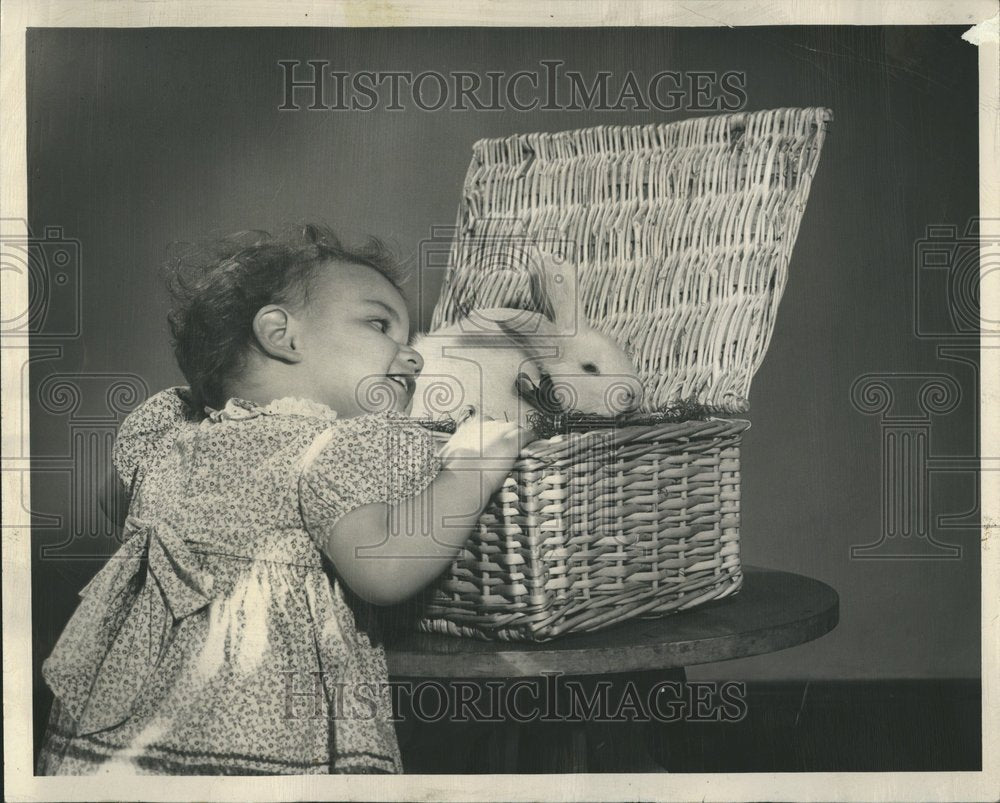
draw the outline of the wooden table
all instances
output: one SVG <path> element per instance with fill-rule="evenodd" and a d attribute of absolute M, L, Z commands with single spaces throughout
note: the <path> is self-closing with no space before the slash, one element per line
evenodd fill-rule
<path fill-rule="evenodd" d="M 415 682 L 425 678 L 439 681 L 540 678 L 549 675 L 594 679 L 603 676 L 638 679 L 645 688 L 662 681 L 685 682 L 684 667 L 779 651 L 815 639 L 834 629 L 839 619 L 838 593 L 822 582 L 794 573 L 744 566 L 744 587 L 734 596 L 663 618 L 634 620 L 602 631 L 567 635 L 546 643 L 491 642 L 415 633 L 398 638 L 387 651 L 390 676 Z M 544 762 L 545 771 L 586 771 L 593 768 L 594 745 L 599 743 L 619 756 L 603 765 L 623 771 L 662 771 L 662 765 L 643 753 L 638 725 L 617 723 L 553 723 L 539 743 L 557 753 Z M 492 726 L 492 736 L 482 766 L 483 771 L 516 771 L 528 729 L 524 723 L 506 721 Z"/>

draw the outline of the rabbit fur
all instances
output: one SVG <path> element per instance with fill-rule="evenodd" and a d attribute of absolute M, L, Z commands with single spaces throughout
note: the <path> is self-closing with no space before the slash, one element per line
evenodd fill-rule
<path fill-rule="evenodd" d="M 532 294 L 550 304 L 552 316 L 520 309 L 492 307 L 471 310 L 463 319 L 416 338 L 412 346 L 423 356 L 424 365 L 416 380 L 411 416 L 421 418 L 460 417 L 459 410 L 471 406 L 485 417 L 527 424 L 526 414 L 535 409 L 522 392 L 527 388 L 547 387 L 556 406 L 609 417 L 639 408 L 643 389 L 632 360 L 613 339 L 593 328 L 586 317 L 572 267 L 550 255 L 542 255 L 544 287 L 539 287 L 537 276 L 532 276 Z"/>

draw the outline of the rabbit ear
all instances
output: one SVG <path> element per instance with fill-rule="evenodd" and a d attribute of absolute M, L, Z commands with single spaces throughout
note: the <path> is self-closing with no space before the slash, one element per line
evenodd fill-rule
<path fill-rule="evenodd" d="M 552 326 L 543 314 L 522 310 L 516 310 L 513 314 L 502 317 L 496 317 L 491 320 L 516 346 L 531 354 L 543 346 L 550 345 L 549 334 Z"/>
<path fill-rule="evenodd" d="M 541 252 L 538 281 L 532 285 L 533 296 L 537 292 L 541 299 L 546 302 L 551 310 L 551 320 L 558 332 L 566 334 L 571 334 L 587 326 L 581 284 L 578 279 L 578 268 L 566 257 L 547 252 Z M 545 308 L 542 303 L 539 308 Z"/>
<path fill-rule="evenodd" d="M 517 311 L 517 314 L 504 320 L 497 320 L 496 324 L 509 340 L 529 358 L 534 371 L 540 374 L 544 369 L 546 362 L 558 358 L 563 349 L 557 338 L 553 338 L 553 324 L 541 314 L 527 311 Z"/>

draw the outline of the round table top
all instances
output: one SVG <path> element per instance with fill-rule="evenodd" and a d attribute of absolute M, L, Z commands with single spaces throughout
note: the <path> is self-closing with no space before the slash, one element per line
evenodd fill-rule
<path fill-rule="evenodd" d="M 418 633 L 406 634 L 387 648 L 389 675 L 409 677 L 458 678 L 535 676 L 553 671 L 569 675 L 603 674 L 683 667 L 773 652 L 813 640 L 834 629 L 839 619 L 839 597 L 833 589 L 818 580 L 788 572 L 744 566 L 744 583 L 740 591 L 730 597 L 656 619 L 637 619 L 596 632 L 568 634 L 544 643 L 489 642 L 474 639 Z"/>

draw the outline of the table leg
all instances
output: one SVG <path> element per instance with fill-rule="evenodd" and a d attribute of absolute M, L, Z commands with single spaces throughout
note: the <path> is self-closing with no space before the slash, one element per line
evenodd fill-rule
<path fill-rule="evenodd" d="M 591 772 L 665 772 L 666 768 L 661 757 L 651 747 L 655 736 L 654 731 L 659 723 L 654 719 L 649 720 L 641 718 L 636 721 L 603 721 L 596 719 L 585 724 L 590 759 L 589 764 Z M 638 698 L 642 710 L 647 711 L 654 703 L 653 698 L 657 685 L 665 681 L 682 684 L 687 681 L 683 668 L 634 673 L 617 677 L 609 698 L 614 701 L 621 701 L 627 690 Z"/>
<path fill-rule="evenodd" d="M 520 726 L 515 723 L 506 722 L 495 725 L 485 743 L 485 753 L 483 757 L 484 772 L 492 773 L 518 773 L 518 765 L 520 738 Z"/>
<path fill-rule="evenodd" d="M 683 668 L 614 676 L 594 676 L 563 678 L 557 710 L 567 717 L 560 721 L 530 721 L 521 726 L 522 772 L 665 772 L 665 766 L 656 754 L 663 752 L 652 748 L 656 735 L 655 730 L 660 723 L 643 719 L 641 713 L 648 710 L 657 685 L 663 682 L 682 683 L 686 680 Z M 579 704 L 581 694 L 585 700 L 596 700 L 601 683 L 607 687 L 606 702 L 590 711 L 573 709 L 574 698 Z M 640 709 L 635 720 L 612 721 L 623 700 L 637 701 Z M 578 695 L 571 695 L 567 690 L 566 682 L 577 683 Z"/>
<path fill-rule="evenodd" d="M 521 749 L 524 756 L 521 771 L 531 773 L 581 773 L 589 771 L 586 731 L 581 723 L 535 723 L 524 723 L 521 727 Z"/>
<path fill-rule="evenodd" d="M 452 722 L 426 723 L 410 720 L 400 729 L 401 747 L 415 759 L 411 771 L 491 773 L 665 772 L 666 752 L 657 736 L 663 725 L 656 721 L 607 721 L 616 712 L 626 693 L 639 700 L 641 709 L 648 710 L 655 685 L 662 682 L 685 683 L 686 677 L 683 668 L 614 676 L 585 676 L 560 679 L 557 708 L 562 717 L 552 721 L 534 720 L 519 722 L 511 719 L 494 723 Z M 573 711 L 573 700 L 579 701 L 579 695 L 570 695 L 565 684 L 569 680 L 575 681 L 586 700 L 593 700 L 600 683 L 608 685 L 606 701 L 599 709 Z"/>

